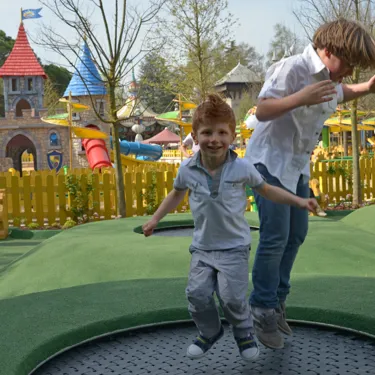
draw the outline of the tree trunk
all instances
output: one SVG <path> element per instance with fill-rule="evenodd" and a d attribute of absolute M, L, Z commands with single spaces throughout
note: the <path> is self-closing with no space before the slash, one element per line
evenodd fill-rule
<path fill-rule="evenodd" d="M 125 193 L 124 180 L 122 170 L 121 157 L 119 141 L 119 131 L 118 126 L 114 122 L 112 125 L 112 141 L 114 153 L 115 167 L 116 188 L 117 208 L 117 215 L 122 217 L 126 217 L 126 205 L 124 191 Z M 113 119 L 117 119 L 115 88 L 115 84 L 113 87 L 108 87 L 109 95 L 109 103 L 110 107 L 111 115 Z"/>
<path fill-rule="evenodd" d="M 117 206 L 117 215 L 122 217 L 126 217 L 126 205 L 124 192 L 125 192 L 124 180 L 122 170 L 121 157 L 119 141 L 119 130 L 117 125 L 113 124 L 112 127 L 112 140 L 114 153 L 115 167 L 116 188 Z"/>
<path fill-rule="evenodd" d="M 353 184 L 353 201 L 352 203 L 354 208 L 356 208 L 362 203 L 361 186 L 360 174 L 359 155 L 359 135 L 357 127 L 357 100 L 354 100 L 352 104 L 351 111 L 352 133 L 352 162 Z"/>
<path fill-rule="evenodd" d="M 358 99 L 352 101 L 351 113 L 352 135 L 352 156 L 353 190 L 353 199 L 352 204 L 355 209 L 362 203 L 361 186 L 360 174 L 359 157 L 359 135 L 357 125 L 357 115 Z M 358 67 L 353 70 L 353 84 L 357 84 L 359 80 L 359 69 Z M 359 21 L 360 19 L 359 4 L 359 0 L 353 0 L 355 6 L 356 14 L 356 20 Z"/>

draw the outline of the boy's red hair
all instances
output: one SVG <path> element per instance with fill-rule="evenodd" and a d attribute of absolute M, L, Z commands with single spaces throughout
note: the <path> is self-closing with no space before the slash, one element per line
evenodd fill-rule
<path fill-rule="evenodd" d="M 214 93 L 208 95 L 206 100 L 197 107 L 193 116 L 192 124 L 193 132 L 196 134 L 200 125 L 204 124 L 221 123 L 227 123 L 232 131 L 235 132 L 236 128 L 236 122 L 234 113 L 231 107 L 222 99 L 220 95 Z"/>

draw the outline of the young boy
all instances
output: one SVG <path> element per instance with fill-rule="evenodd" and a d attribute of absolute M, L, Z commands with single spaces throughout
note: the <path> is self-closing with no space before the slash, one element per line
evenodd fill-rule
<path fill-rule="evenodd" d="M 245 158 L 253 164 L 269 184 L 292 192 L 303 198 L 309 197 L 309 159 L 318 139 L 324 123 L 336 110 L 338 102 L 349 101 L 369 93 L 375 92 L 375 76 L 365 83 L 350 85 L 341 83 L 344 77 L 352 75 L 355 66 L 366 68 L 375 66 L 375 44 L 370 34 L 361 26 L 354 22 L 342 19 L 322 25 L 315 33 L 312 44 L 306 47 L 303 53 L 280 61 L 269 68 L 264 85 L 260 93 L 256 114 L 258 121 L 253 134 L 248 144 Z M 304 241 L 308 230 L 308 216 L 306 211 L 269 201 L 256 191 L 254 195 L 258 208 L 260 223 L 260 240 L 255 259 L 252 275 L 254 288 L 250 298 L 251 309 L 255 323 L 255 331 L 258 338 L 264 345 L 275 349 L 284 347 L 284 339 L 280 332 L 293 334 L 285 319 L 285 303 L 290 287 L 289 283 L 291 270 L 299 248 Z"/>
<path fill-rule="evenodd" d="M 188 284 L 186 292 L 189 303 L 189 311 L 199 331 L 198 338 L 187 348 L 187 356 L 194 359 L 202 357 L 223 334 L 223 329 L 213 295 L 215 291 L 226 318 L 233 327 L 233 333 L 243 359 L 249 361 L 255 359 L 260 352 L 252 334 L 252 321 L 246 297 L 248 286 L 248 265 L 250 241 L 250 228 L 244 216 L 246 205 L 246 184 L 251 187 L 260 194 L 279 203 L 295 205 L 301 209 L 315 210 L 316 204 L 315 199 L 302 199 L 282 189 L 268 185 L 252 165 L 244 160 L 237 158 L 236 153 L 228 149 L 235 139 L 236 120 L 232 109 L 217 95 L 209 95 L 207 100 L 197 107 L 193 117 L 193 135 L 201 149 L 191 158 L 182 163 L 174 184 L 174 188 L 167 196 L 149 222 L 143 225 L 144 236 L 149 236 L 162 218 L 177 207 L 188 190 L 190 206 L 194 220 L 195 227 L 190 251 L 192 255 Z"/>

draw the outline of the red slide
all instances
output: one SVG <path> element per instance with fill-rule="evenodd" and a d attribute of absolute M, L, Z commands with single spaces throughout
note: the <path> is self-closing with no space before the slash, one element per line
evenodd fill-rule
<path fill-rule="evenodd" d="M 104 140 L 100 139 L 83 139 L 82 144 L 85 149 L 88 162 L 91 169 L 106 167 L 112 167 L 112 163 L 111 163 L 107 148 Z M 89 128 L 98 129 L 98 127 L 94 126 L 86 126 Z"/>

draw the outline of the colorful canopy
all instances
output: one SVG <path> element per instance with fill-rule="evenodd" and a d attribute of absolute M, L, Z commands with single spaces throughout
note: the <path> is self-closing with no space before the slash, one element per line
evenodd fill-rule
<path fill-rule="evenodd" d="M 152 143 L 159 144 L 178 143 L 180 142 L 180 137 L 166 128 L 164 130 L 157 134 L 153 137 L 142 142 L 143 143 L 148 144 Z"/>

